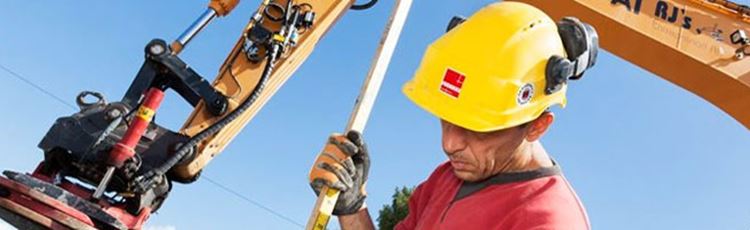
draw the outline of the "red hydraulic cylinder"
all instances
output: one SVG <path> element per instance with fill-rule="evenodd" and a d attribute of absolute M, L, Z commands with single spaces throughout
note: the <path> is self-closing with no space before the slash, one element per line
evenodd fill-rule
<path fill-rule="evenodd" d="M 164 97 L 164 92 L 157 88 L 150 88 L 147 92 L 143 102 L 136 112 L 133 120 L 130 125 L 130 126 L 120 141 L 115 145 L 110 154 L 108 163 L 116 167 L 121 167 L 125 161 L 129 159 L 135 155 L 135 148 L 154 116 Z"/>

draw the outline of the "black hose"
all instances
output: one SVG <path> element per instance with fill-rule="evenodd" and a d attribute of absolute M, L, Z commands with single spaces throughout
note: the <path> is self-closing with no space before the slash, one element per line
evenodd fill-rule
<path fill-rule="evenodd" d="M 284 44 L 273 43 L 268 51 L 267 61 L 258 83 L 254 88 L 250 96 L 236 109 L 231 112 L 220 120 L 191 138 L 188 142 L 183 145 L 168 159 L 158 167 L 152 169 L 136 178 L 136 183 L 137 189 L 144 191 L 148 189 L 152 185 L 154 177 L 164 175 L 184 158 L 196 146 L 202 141 L 214 135 L 245 112 L 259 98 L 260 94 L 265 88 L 269 78 L 275 67 L 275 63 L 280 56 L 284 48 Z M 299 14 L 295 13 L 291 15 L 293 6 L 291 0 L 287 4 L 283 25 L 288 26 L 295 26 L 298 20 Z M 292 33 L 286 33 L 286 41 Z"/>
<path fill-rule="evenodd" d="M 216 123 L 194 136 L 177 150 L 174 155 L 158 167 L 147 172 L 138 178 L 138 183 L 144 183 L 142 184 L 138 184 L 142 190 L 147 190 L 153 181 L 151 180 L 158 175 L 163 175 L 178 163 L 196 146 L 202 141 L 218 132 L 231 122 L 235 120 L 251 106 L 256 102 L 261 93 L 264 89 L 275 66 L 277 55 L 269 55 L 268 60 L 258 83 L 249 97 L 236 109 L 231 112 Z"/>
<path fill-rule="evenodd" d="M 370 8 L 374 6 L 378 1 L 379 0 L 370 0 L 370 1 L 364 4 L 358 4 L 360 5 L 355 4 L 350 7 L 350 9 L 355 10 L 365 10 Z"/>

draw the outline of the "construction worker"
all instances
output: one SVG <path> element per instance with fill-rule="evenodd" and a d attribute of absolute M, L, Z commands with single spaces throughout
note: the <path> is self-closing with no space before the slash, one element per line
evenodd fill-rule
<path fill-rule="evenodd" d="M 449 160 L 438 166 L 428 179 L 417 187 L 409 201 L 409 215 L 397 225 L 395 229 L 589 229 L 588 219 L 582 205 L 568 182 L 561 174 L 559 166 L 546 152 L 540 140 L 554 121 L 554 114 L 548 110 L 551 105 L 566 105 L 567 79 L 579 79 L 585 70 L 594 64 L 598 48 L 598 37 L 592 27 L 573 18 L 566 18 L 557 23 L 535 7 L 522 3 L 505 1 L 488 5 L 466 20 L 454 18 L 446 34 L 430 45 L 414 78 L 404 86 L 403 91 L 414 103 L 439 118 L 442 128 L 442 147 Z M 333 213 L 338 216 L 342 229 L 375 229 L 365 204 L 365 184 L 367 180 L 370 160 L 363 138 L 357 132 L 349 132 L 343 135 L 333 134 L 310 172 L 310 184 L 317 193 L 323 185 L 339 189 L 341 193 Z"/>

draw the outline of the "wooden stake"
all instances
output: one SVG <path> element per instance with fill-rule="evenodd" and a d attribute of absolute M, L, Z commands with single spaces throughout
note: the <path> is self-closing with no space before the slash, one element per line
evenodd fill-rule
<path fill-rule="evenodd" d="M 380 45 L 377 50 L 367 77 L 356 101 L 355 106 L 347 125 L 346 130 L 351 130 L 363 132 L 387 70 L 407 17 L 412 1 L 413 0 L 396 0 L 393 10 L 380 41 Z M 306 229 L 325 230 L 339 195 L 339 191 L 335 189 L 324 187 L 321 191 L 307 224 Z"/>

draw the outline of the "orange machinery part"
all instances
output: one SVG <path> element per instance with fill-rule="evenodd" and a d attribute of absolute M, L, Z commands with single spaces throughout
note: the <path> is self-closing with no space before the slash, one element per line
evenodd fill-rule
<path fill-rule="evenodd" d="M 731 43 L 730 34 L 737 30 L 750 31 L 750 25 L 746 11 L 728 8 L 731 4 L 720 4 L 715 1 L 701 0 L 572 0 L 558 1 L 540 0 L 517 0 L 537 6 L 557 20 L 565 16 L 575 16 L 595 26 L 599 31 L 601 46 L 608 51 L 645 69 L 703 98 L 716 106 L 750 129 L 750 57 L 739 59 L 735 57 L 735 52 L 743 46 Z"/>

